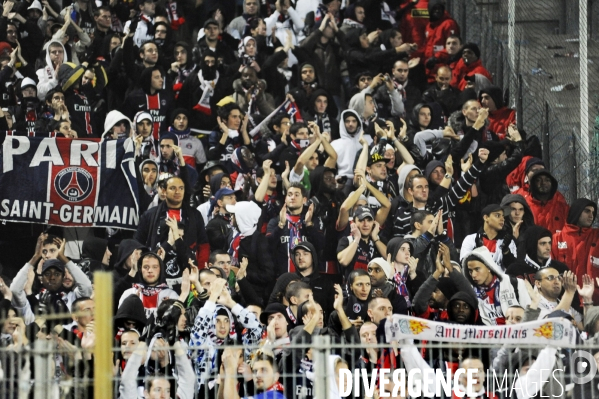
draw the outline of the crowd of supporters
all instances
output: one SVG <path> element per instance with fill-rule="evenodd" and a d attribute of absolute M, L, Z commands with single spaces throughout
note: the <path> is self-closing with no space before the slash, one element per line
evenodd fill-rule
<path fill-rule="evenodd" d="M 1 347 L 21 354 L 37 340 L 53 341 L 54 397 L 91 397 L 91 387 L 69 388 L 69 380 L 93 378 L 95 332 L 104 327 L 94 322 L 94 271 L 112 272 L 115 346 L 121 349 L 114 359 L 115 390 L 121 398 L 313 398 L 314 365 L 311 350 L 292 347 L 323 334 L 348 348 L 333 351 L 326 369 L 410 367 L 505 369 L 508 363 L 520 372 L 520 384 L 536 385 L 535 395 L 557 395 L 555 384 L 540 384 L 526 373 L 542 365 L 557 369 L 564 356 L 560 348 L 548 348 L 533 353 L 504 348 L 458 356 L 451 346 L 424 354 L 408 343 L 395 350 L 359 349 L 359 344 L 385 344 L 385 324 L 394 313 L 459 325 L 497 326 L 554 317 L 570 319 L 579 341 L 595 342 L 599 326 L 599 290 L 594 289 L 599 273 L 599 229 L 594 228 L 598 204 L 584 197 L 568 204 L 543 157 L 539 138 L 516 128 L 516 111 L 507 107 L 503 89 L 494 85 L 477 43 L 464 43 L 444 0 L 245 0 L 242 5 L 232 0 L 80 0 L 4 1 L 0 18 L 0 132 L 66 139 L 112 139 L 134 150 L 140 221 L 136 231 L 31 225 L 38 240 L 29 261 L 10 270 L 5 263 L 0 288 Z M 10 399 L 33 396 L 33 363 L 3 355 L 0 392 Z M 590 399 L 593 384 L 569 386 L 567 394 Z M 333 380 L 327 391 L 328 399 L 339 398 L 339 385 Z M 480 384 L 477 397 L 501 397 Z M 244 344 L 244 351 L 227 347 Z M 2 233 L 15 227 L 4 223 Z"/>

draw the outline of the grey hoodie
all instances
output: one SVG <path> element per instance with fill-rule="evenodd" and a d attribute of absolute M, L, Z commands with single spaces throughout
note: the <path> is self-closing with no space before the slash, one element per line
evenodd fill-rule
<path fill-rule="evenodd" d="M 342 112 L 339 124 L 339 128 L 340 138 L 332 142 L 331 144 L 338 156 L 337 163 L 338 175 L 353 178 L 354 165 L 357 153 L 362 150 L 362 146 L 359 142 L 360 134 L 362 130 L 362 120 L 359 114 L 351 108 Z M 346 130 L 344 122 L 344 118 L 349 113 L 353 114 L 356 118 L 359 124 L 355 134 L 352 137 Z"/>
<path fill-rule="evenodd" d="M 413 165 L 405 165 L 399 170 L 398 175 L 398 183 L 399 195 L 403 198 L 405 202 L 408 202 L 404 196 L 404 192 L 405 182 L 407 177 L 412 170 L 417 170 L 421 173 L 420 169 L 417 166 Z"/>

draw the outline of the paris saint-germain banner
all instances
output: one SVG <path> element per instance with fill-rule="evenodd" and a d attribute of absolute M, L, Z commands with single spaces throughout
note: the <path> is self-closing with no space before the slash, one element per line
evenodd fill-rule
<path fill-rule="evenodd" d="M 0 154 L 0 220 L 15 222 L 24 222 L 76 227 L 109 227 L 129 229 L 136 229 L 138 222 L 138 197 L 135 173 L 133 145 L 130 140 L 71 139 L 61 138 L 15 136 L 7 135 L 4 140 Z"/>

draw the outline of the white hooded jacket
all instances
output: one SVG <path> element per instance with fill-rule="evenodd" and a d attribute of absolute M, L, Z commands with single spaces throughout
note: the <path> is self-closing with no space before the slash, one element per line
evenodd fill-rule
<path fill-rule="evenodd" d="M 357 153 L 362 150 L 362 146 L 359 142 L 360 134 L 362 130 L 362 123 L 361 118 L 356 111 L 349 109 L 342 112 L 339 124 L 339 128 L 340 138 L 331 142 L 331 144 L 338 156 L 337 163 L 338 175 L 353 178 L 354 165 Z M 344 120 L 345 116 L 349 113 L 353 114 L 357 120 L 359 124 L 358 128 L 353 136 L 348 133 L 345 127 Z"/>
<path fill-rule="evenodd" d="M 517 287 L 513 287 L 510 277 L 502 271 L 502 270 L 494 261 L 492 255 L 486 247 L 478 247 L 464 256 L 462 262 L 462 269 L 465 276 L 472 285 L 475 286 L 470 275 L 467 265 L 467 260 L 470 256 L 474 256 L 488 268 L 499 280 L 499 300 L 501 309 L 503 316 L 507 315 L 508 308 L 514 306 L 520 306 L 525 309 L 531 302 L 524 280 L 517 279 Z M 479 313 L 482 320 L 485 325 L 497 325 L 496 318 L 502 315 L 493 315 L 489 308 L 489 304 L 483 299 L 478 297 L 479 307 Z"/>
<path fill-rule="evenodd" d="M 69 61 L 65 48 L 62 43 L 54 40 L 51 40 L 44 45 L 44 49 L 46 52 L 46 66 L 37 70 L 36 74 L 38 77 L 37 91 L 38 97 L 41 101 L 45 101 L 45 98 L 48 92 L 58 86 L 59 81 L 58 80 L 57 72 L 53 66 L 48 50 L 50 45 L 53 44 L 58 45 L 62 47 L 64 56 L 63 59 L 63 64 Z"/>

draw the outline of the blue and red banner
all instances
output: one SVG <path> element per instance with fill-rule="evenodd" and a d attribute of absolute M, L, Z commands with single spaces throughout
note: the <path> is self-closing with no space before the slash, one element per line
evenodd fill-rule
<path fill-rule="evenodd" d="M 130 140 L 73 139 L 6 135 L 0 154 L 0 220 L 78 227 L 108 227 L 128 229 L 137 229 L 139 210 L 133 146 Z"/>

